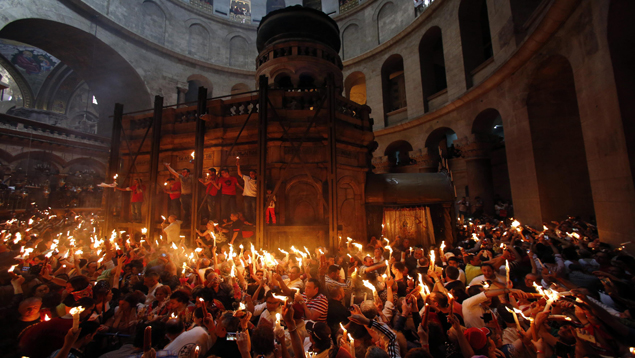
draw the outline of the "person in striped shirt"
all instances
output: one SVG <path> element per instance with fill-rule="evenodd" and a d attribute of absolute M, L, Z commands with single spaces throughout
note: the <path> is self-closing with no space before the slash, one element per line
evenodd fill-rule
<path fill-rule="evenodd" d="M 304 311 L 305 319 L 321 322 L 325 322 L 327 317 L 328 307 L 328 301 L 325 295 L 321 293 L 320 283 L 318 279 L 312 278 L 307 280 L 305 287 L 305 292 L 302 294 L 296 294 L 295 298 L 295 302 L 301 305 Z"/>

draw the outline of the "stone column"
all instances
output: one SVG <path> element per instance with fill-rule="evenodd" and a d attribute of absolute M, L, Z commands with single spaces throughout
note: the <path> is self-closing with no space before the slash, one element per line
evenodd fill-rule
<path fill-rule="evenodd" d="M 492 171 L 490 156 L 491 144 L 490 140 L 472 137 L 471 138 L 465 138 L 455 141 L 455 144 L 461 151 L 462 156 L 466 162 L 467 180 L 472 208 L 474 207 L 476 197 L 481 197 L 484 201 L 484 213 L 492 215 L 494 212 L 493 205 L 494 193 Z"/>

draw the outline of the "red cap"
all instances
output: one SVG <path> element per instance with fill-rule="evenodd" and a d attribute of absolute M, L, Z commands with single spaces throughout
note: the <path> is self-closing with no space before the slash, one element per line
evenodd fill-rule
<path fill-rule="evenodd" d="M 490 333 L 490 329 L 483 327 L 485 328 L 469 328 L 464 331 L 464 335 L 469 342 L 471 346 L 474 350 L 479 350 L 486 346 L 488 339 L 487 337 Z"/>

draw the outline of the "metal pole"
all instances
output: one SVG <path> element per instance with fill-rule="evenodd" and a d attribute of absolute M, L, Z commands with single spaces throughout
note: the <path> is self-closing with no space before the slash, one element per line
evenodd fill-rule
<path fill-rule="evenodd" d="M 123 104 L 116 103 L 114 112 L 113 121 L 111 145 L 108 169 L 106 177 L 106 181 L 110 180 L 119 171 L 120 147 L 123 112 Z M 113 219 L 112 210 L 114 195 L 114 189 L 107 188 L 105 191 L 104 205 L 105 211 L 105 220 L 102 235 L 106 236 L 113 226 Z"/>
<path fill-rule="evenodd" d="M 157 210 L 159 196 L 156 189 L 163 187 L 157 183 L 158 179 L 159 163 L 159 157 L 162 123 L 163 97 L 159 96 L 155 96 L 154 107 L 154 115 L 152 127 L 152 140 L 150 158 L 150 177 L 148 195 L 148 208 L 147 215 L 145 219 L 145 227 L 148 228 L 148 237 L 152 243 L 153 241 L 153 233 L 156 222 L 155 218 Z"/>
<path fill-rule="evenodd" d="M 202 117 L 207 111 L 207 89 L 203 86 L 199 87 L 198 95 L 197 114 L 195 140 L 195 148 L 194 171 L 190 174 L 193 176 L 192 181 L 192 198 L 191 219 L 190 244 L 194 243 L 196 230 L 198 227 L 198 214 L 199 210 L 198 199 L 199 199 L 201 186 L 198 180 L 199 176 L 202 175 L 204 156 L 205 123 Z"/>
<path fill-rule="evenodd" d="M 256 247 L 262 248 L 265 244 L 265 217 L 264 217 L 266 201 L 266 176 L 267 144 L 268 108 L 268 78 L 262 74 L 259 79 L 259 114 L 258 137 L 258 160 L 257 173 L 256 230 Z"/>
<path fill-rule="evenodd" d="M 332 73 L 327 78 L 328 113 L 328 152 L 329 156 L 328 161 L 328 182 L 329 198 L 328 202 L 329 210 L 329 221 L 328 225 L 329 229 L 329 246 L 334 249 L 338 242 L 338 213 L 337 190 L 337 144 L 336 121 L 336 93 L 334 83 L 334 77 Z"/>

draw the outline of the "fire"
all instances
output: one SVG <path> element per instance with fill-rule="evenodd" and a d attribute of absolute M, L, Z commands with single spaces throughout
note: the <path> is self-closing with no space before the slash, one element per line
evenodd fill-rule
<path fill-rule="evenodd" d="M 48 314 L 45 314 L 44 321 L 50 321 L 51 318 L 50 318 Z"/>

